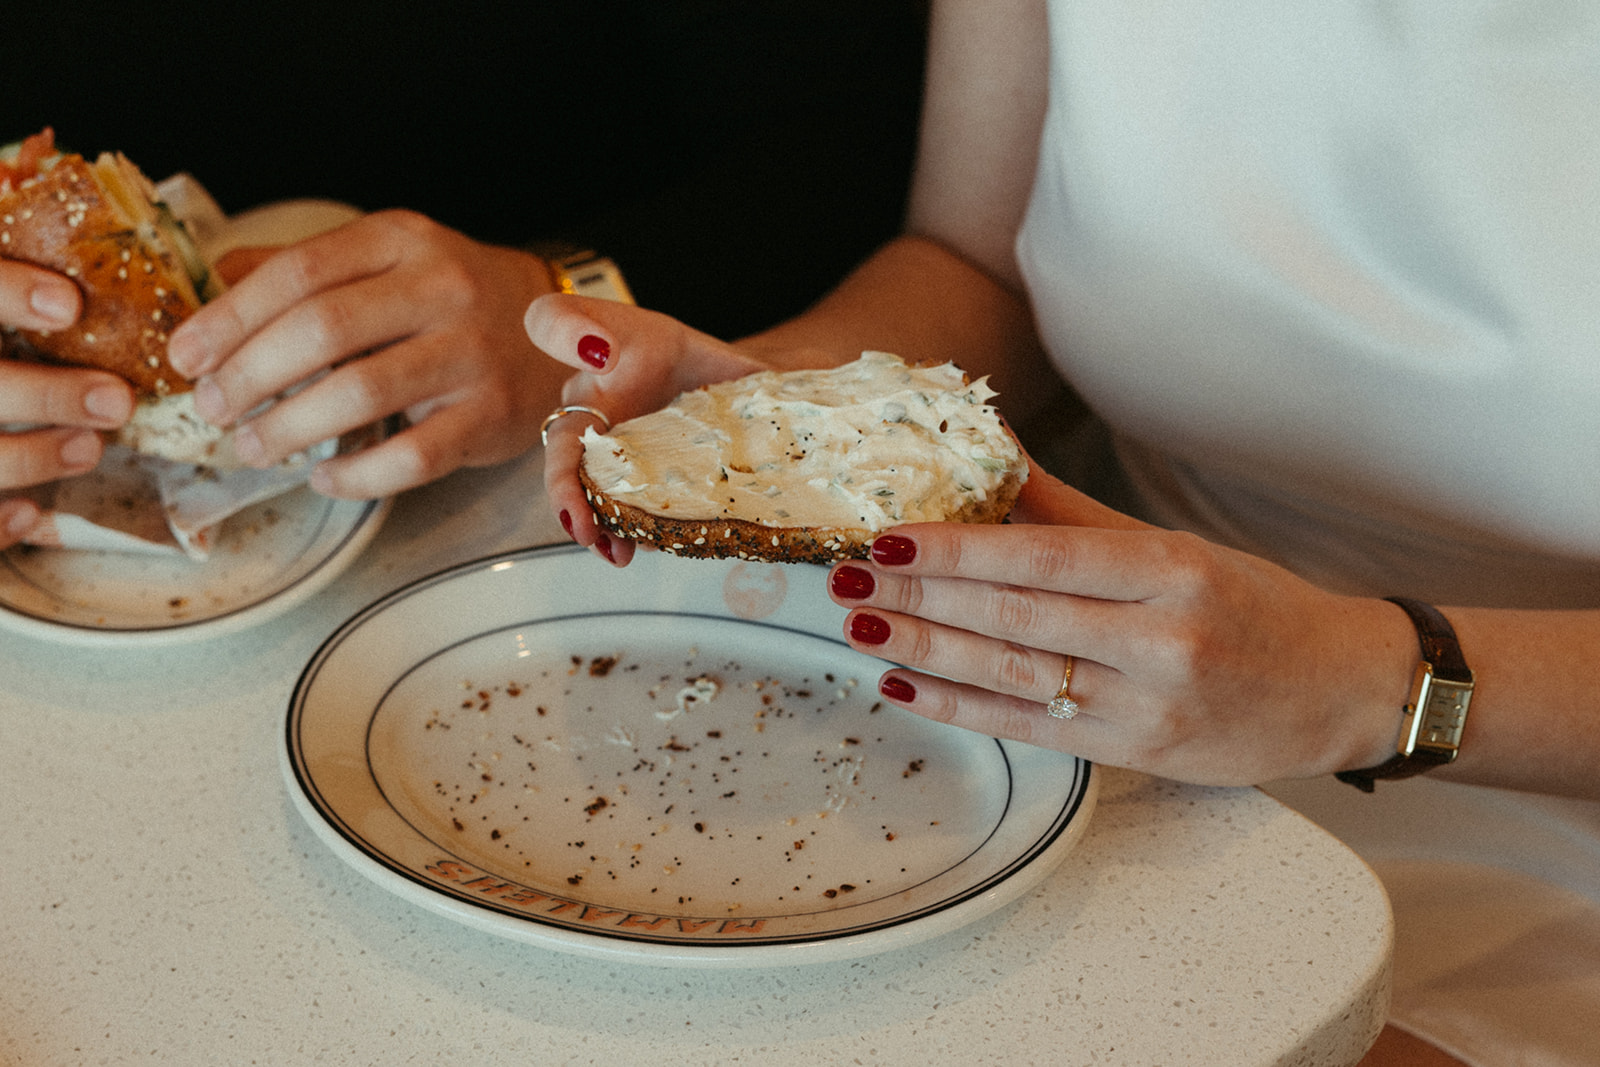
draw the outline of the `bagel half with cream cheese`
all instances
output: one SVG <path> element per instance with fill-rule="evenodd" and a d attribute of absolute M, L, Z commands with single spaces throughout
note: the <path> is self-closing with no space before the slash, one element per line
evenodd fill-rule
<path fill-rule="evenodd" d="M 74 326 L 58 331 L 15 331 L 23 352 L 51 362 L 102 369 L 120 375 L 132 385 L 138 400 L 133 417 L 120 433 L 118 442 L 145 453 L 182 462 L 206 464 L 218 461 L 224 432 L 200 419 L 192 408 L 192 385 L 167 363 L 167 342 L 172 330 L 219 290 L 219 284 L 182 225 L 161 200 L 151 182 L 121 153 L 102 153 L 92 162 L 77 154 L 56 151 L 50 130 L 0 151 L 0 256 L 46 266 L 75 280 L 82 294 L 82 313 Z"/>
<path fill-rule="evenodd" d="M 662 410 L 623 422 L 603 434 L 591 426 L 585 433 L 579 475 L 597 519 L 610 533 L 682 556 L 815 563 L 865 557 L 874 538 L 894 526 L 916 522 L 998 523 L 1007 516 L 1027 476 L 1027 459 L 989 401 L 995 394 L 983 379 L 972 381 L 955 365 L 916 366 L 888 353 L 867 352 L 854 362 L 833 369 L 759 373 L 684 393 Z"/>

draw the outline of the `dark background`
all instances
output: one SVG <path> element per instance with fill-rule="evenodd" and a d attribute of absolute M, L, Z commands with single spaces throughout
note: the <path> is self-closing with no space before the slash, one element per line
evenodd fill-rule
<path fill-rule="evenodd" d="M 155 180 L 184 169 L 199 179 L 230 213 L 284 197 L 330 197 L 370 209 L 409 206 L 483 240 L 518 245 L 552 237 L 592 245 L 617 259 L 640 301 L 720 336 L 735 337 L 799 311 L 899 227 L 914 144 L 926 13 L 924 0 L 715 0 L 561 3 L 460 0 L 447 6 L 358 0 L 253 4 L 83 0 L 8 11 L 0 83 L 1 143 L 53 125 L 60 143 L 86 153 L 121 149 Z"/>

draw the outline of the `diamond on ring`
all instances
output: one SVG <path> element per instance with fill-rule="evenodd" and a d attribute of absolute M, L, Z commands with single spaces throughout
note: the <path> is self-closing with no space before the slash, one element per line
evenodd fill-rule
<path fill-rule="evenodd" d="M 1047 703 L 1047 713 L 1052 717 L 1065 720 L 1070 719 L 1077 715 L 1081 709 L 1080 705 L 1068 695 L 1074 671 L 1075 661 L 1073 655 L 1066 656 L 1062 681 L 1057 694 Z"/>
<path fill-rule="evenodd" d="M 1060 719 L 1070 719 L 1077 715 L 1081 709 L 1077 702 L 1065 696 L 1057 696 L 1050 701 L 1047 706 L 1048 714 L 1052 717 Z"/>

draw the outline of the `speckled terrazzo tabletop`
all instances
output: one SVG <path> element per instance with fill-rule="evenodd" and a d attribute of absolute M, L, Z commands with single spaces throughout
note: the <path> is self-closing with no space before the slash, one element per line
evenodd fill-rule
<path fill-rule="evenodd" d="M 844 962 L 734 970 L 667 969 L 588 959 L 505 940 L 420 909 L 361 876 L 326 848 L 291 804 L 277 754 L 286 703 L 302 666 L 339 622 L 391 588 L 455 562 L 559 537 L 537 496 L 538 454 L 515 465 L 459 476 L 403 497 L 375 543 L 347 574 L 311 602 L 250 631 L 166 648 L 91 649 L 0 631 L 0 1065 L 227 1064 L 911 1064 L 1337 1065 L 1354 1063 L 1376 1035 L 1388 1003 L 1391 926 L 1387 902 L 1373 874 L 1333 838 L 1255 789 L 1202 789 L 1103 768 L 1098 803 L 1082 842 L 1040 886 L 1001 910 L 924 943 Z"/>

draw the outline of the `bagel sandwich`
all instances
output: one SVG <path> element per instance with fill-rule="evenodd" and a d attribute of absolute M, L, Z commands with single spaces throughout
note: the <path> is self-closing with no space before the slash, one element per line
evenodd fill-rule
<path fill-rule="evenodd" d="M 220 283 L 185 229 L 138 168 L 120 153 L 104 152 L 93 160 L 55 148 L 52 130 L 47 130 L 0 150 L 0 256 L 43 266 L 72 278 L 82 293 L 82 313 L 74 326 L 56 331 L 15 330 L 7 337 L 19 354 L 54 363 L 107 370 L 129 381 L 138 400 L 133 417 L 114 438 L 134 451 L 174 461 L 204 465 L 229 465 L 224 431 L 200 419 L 192 405 L 192 384 L 169 367 L 166 344 L 174 328 L 220 292 Z"/>
<path fill-rule="evenodd" d="M 984 379 L 973 381 L 955 365 L 917 366 L 888 353 L 866 352 L 852 363 L 824 370 L 767 371 L 685 392 L 666 407 L 603 431 L 592 426 L 585 431 L 579 476 L 599 524 L 612 534 L 686 557 L 821 563 L 866 556 L 874 538 L 896 525 L 918 522 L 1003 522 L 1027 477 L 1027 458 L 989 400 L 996 396 Z"/>

